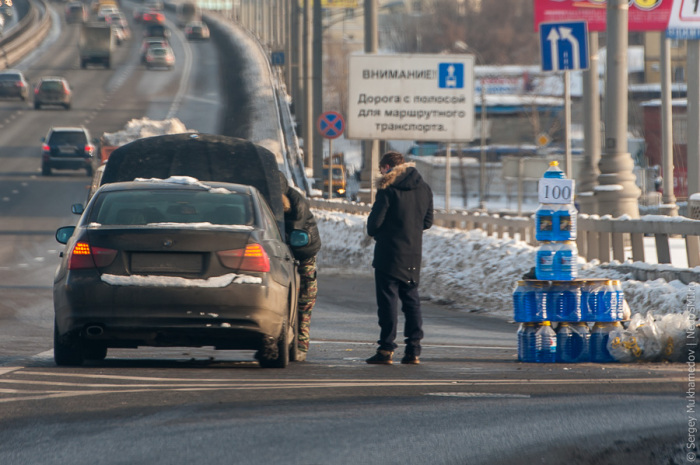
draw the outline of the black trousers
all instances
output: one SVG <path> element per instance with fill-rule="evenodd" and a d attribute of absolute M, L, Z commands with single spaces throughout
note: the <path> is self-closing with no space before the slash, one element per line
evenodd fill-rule
<path fill-rule="evenodd" d="M 406 354 L 419 356 L 421 352 L 420 342 L 423 337 L 422 324 L 422 317 L 418 289 L 417 285 L 407 283 L 375 269 L 375 281 L 376 297 L 378 308 L 378 320 L 380 328 L 380 338 L 377 342 L 380 350 L 394 351 L 397 347 L 395 340 L 397 335 L 398 319 L 398 304 L 401 300 L 401 309 L 405 317 L 404 333 L 406 346 Z"/>

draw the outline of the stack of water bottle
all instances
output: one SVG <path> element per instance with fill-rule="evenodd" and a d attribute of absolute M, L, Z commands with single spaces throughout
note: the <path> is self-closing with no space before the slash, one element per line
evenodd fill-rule
<path fill-rule="evenodd" d="M 535 214 L 536 238 L 540 243 L 536 257 L 535 275 L 537 279 L 519 281 L 513 294 L 514 320 L 521 323 L 518 333 L 518 360 L 525 362 L 614 362 L 607 348 L 610 331 L 622 325 L 624 296 L 619 281 L 600 279 L 577 280 L 578 251 L 576 245 L 576 209 L 573 203 L 573 181 L 566 179 L 557 162 L 553 161 L 540 182 L 539 190 L 540 206 Z"/>

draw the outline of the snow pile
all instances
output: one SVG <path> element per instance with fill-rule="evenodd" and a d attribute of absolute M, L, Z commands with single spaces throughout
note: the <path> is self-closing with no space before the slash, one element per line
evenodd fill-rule
<path fill-rule="evenodd" d="M 102 137 L 103 144 L 111 146 L 120 146 L 141 138 L 170 134 L 193 133 L 197 131 L 187 129 L 183 123 L 177 118 L 172 118 L 164 120 L 152 120 L 148 118 L 142 118 L 140 119 L 133 119 L 128 122 L 122 130 L 111 133 L 104 133 Z"/>
<path fill-rule="evenodd" d="M 459 309 L 484 312 L 506 319 L 512 319 L 512 293 L 517 281 L 535 265 L 536 247 L 515 240 L 490 238 L 481 230 L 465 231 L 434 227 L 424 233 L 420 296 L 441 303 L 448 303 Z M 373 239 L 366 234 L 366 216 L 319 210 L 314 210 L 323 245 L 318 257 L 319 271 L 372 275 Z M 589 262 L 579 259 L 579 277 L 617 279 L 621 281 L 632 314 L 645 314 L 651 311 L 655 316 L 687 312 L 697 314 L 694 303 L 700 299 L 700 285 L 693 283 L 686 285 L 679 281 L 636 281 L 628 273 L 617 269 L 613 263 L 603 266 L 595 259 Z"/>

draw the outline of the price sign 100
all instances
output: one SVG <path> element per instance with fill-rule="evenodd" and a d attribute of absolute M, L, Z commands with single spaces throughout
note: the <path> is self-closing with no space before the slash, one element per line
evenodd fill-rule
<path fill-rule="evenodd" d="M 540 203 L 555 204 L 567 204 L 572 203 L 574 191 L 574 181 L 569 179 L 562 179 L 542 178 L 539 183 L 539 190 L 538 195 Z"/>

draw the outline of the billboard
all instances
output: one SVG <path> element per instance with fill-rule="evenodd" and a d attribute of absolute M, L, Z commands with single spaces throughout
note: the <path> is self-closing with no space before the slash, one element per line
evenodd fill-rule
<path fill-rule="evenodd" d="M 396 55 L 365 55 L 359 54 L 349 57 L 349 95 L 346 137 L 350 139 L 407 140 L 466 142 L 473 140 L 474 114 L 474 56 L 465 54 L 455 55 L 400 54 Z"/>
<path fill-rule="evenodd" d="M 588 31 L 596 32 L 606 31 L 607 5 L 607 0 L 534 0 L 534 29 L 538 32 L 540 23 L 551 22 L 584 21 L 588 22 Z M 628 21 L 629 31 L 665 31 L 668 26 L 674 2 L 673 0 L 629 0 Z M 684 0 L 674 0 L 680 3 Z"/>

